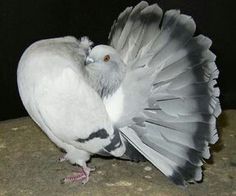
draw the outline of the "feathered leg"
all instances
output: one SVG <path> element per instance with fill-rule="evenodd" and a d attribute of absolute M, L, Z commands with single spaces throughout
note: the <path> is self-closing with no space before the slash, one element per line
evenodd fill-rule
<path fill-rule="evenodd" d="M 67 153 L 58 160 L 61 162 L 68 160 L 73 164 L 75 164 L 82 167 L 77 171 L 73 172 L 73 174 L 66 177 L 61 180 L 61 182 L 62 184 L 72 182 L 81 182 L 84 184 L 88 182 L 89 178 L 90 172 L 96 170 L 93 168 L 89 168 L 86 163 L 90 158 L 90 154 L 88 152 L 75 148 L 72 146 L 68 146 L 67 150 L 66 148 Z"/>

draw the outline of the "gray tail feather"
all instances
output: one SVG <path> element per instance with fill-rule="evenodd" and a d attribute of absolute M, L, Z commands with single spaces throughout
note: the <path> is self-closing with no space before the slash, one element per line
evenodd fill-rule
<path fill-rule="evenodd" d="M 132 145 L 126 140 L 124 141 L 126 148 L 126 150 L 123 156 L 119 158 L 130 160 L 135 162 L 146 161 L 147 159 Z"/>
<path fill-rule="evenodd" d="M 148 160 L 156 167 L 165 175 L 171 179 L 174 183 L 178 185 L 185 186 L 186 184 L 186 182 L 181 174 L 177 169 L 176 171 L 175 165 L 167 158 L 163 155 L 153 149 L 147 145 L 142 142 L 140 138 L 133 129 L 127 127 L 125 128 L 120 129 L 123 137 L 137 150 Z"/>
<path fill-rule="evenodd" d="M 194 37 L 196 27 L 195 23 L 191 17 L 182 14 L 177 10 L 171 10 L 166 12 L 163 17 L 161 27 L 159 28 L 162 15 L 162 11 L 157 5 L 149 6 L 146 2 L 142 2 L 133 9 L 129 8 L 121 14 L 110 35 L 111 43 L 120 53 L 126 63 L 134 69 L 139 68 L 144 64 L 153 69 L 156 75 L 151 94 L 148 100 L 148 106 L 143 113 L 131 127 L 122 128 L 121 132 L 126 140 L 147 159 L 151 162 L 175 183 L 181 185 L 186 185 L 186 182 L 200 181 L 202 178 L 202 160 L 210 158 L 209 144 L 213 144 L 218 141 L 218 136 L 216 126 L 216 119 L 221 112 L 221 109 L 218 97 L 220 92 L 216 84 L 219 72 L 215 64 L 215 56 L 209 49 L 212 43 L 210 39 L 202 35 Z M 154 16 L 155 20 L 150 20 L 150 16 Z"/>

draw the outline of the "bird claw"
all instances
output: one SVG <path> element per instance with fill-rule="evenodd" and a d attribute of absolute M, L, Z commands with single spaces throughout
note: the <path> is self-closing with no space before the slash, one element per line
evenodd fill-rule
<path fill-rule="evenodd" d="M 84 185 L 87 181 L 88 183 L 88 178 L 89 178 L 85 172 L 83 171 L 85 170 L 80 170 L 82 171 L 73 172 L 73 174 L 62 179 L 61 178 L 61 183 L 63 184 L 73 182 L 77 182 L 81 181 Z"/>
<path fill-rule="evenodd" d="M 61 179 L 61 184 L 63 184 L 73 182 L 82 182 L 82 184 L 86 184 L 89 180 L 89 175 L 91 171 L 95 171 L 95 168 L 91 168 L 87 167 L 86 168 L 82 168 L 82 169 L 78 171 L 74 171 L 72 175 L 70 176 L 64 177 L 66 178 Z"/>

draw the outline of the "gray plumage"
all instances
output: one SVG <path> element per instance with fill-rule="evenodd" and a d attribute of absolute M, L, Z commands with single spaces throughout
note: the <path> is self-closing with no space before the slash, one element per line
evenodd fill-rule
<path fill-rule="evenodd" d="M 122 156 L 125 150 L 125 146 L 121 144 L 119 149 L 110 147 L 110 151 L 105 150 L 107 146 L 111 146 L 114 136 L 122 144 L 119 133 L 114 131 L 112 123 L 110 121 L 104 105 L 100 97 L 90 86 L 87 81 L 88 80 L 84 66 L 85 58 L 90 46 L 90 42 L 87 38 L 83 38 L 79 41 L 72 37 L 64 37 L 39 41 L 33 44 L 25 51 L 20 60 L 17 72 L 17 77 L 19 92 L 25 107 L 32 118 L 55 144 L 66 151 L 65 159 L 66 159 L 81 166 L 89 173 L 90 170 L 85 163 L 91 158 L 89 156 L 100 151 L 105 151 L 114 156 Z M 98 133 L 103 133 L 103 135 L 98 135 Z"/>
<path fill-rule="evenodd" d="M 174 10 L 167 11 L 162 19 L 162 10 L 156 5 L 148 6 L 146 2 L 142 2 L 131 12 L 126 10 L 120 16 L 117 23 L 113 26 L 112 32 L 116 32 L 116 27 L 120 35 L 111 32 L 110 38 L 111 45 L 118 50 L 130 69 L 127 74 L 127 78 L 121 85 L 124 91 L 124 104 L 127 112 L 118 119 L 116 123 L 120 128 L 129 123 L 129 127 L 120 129 L 128 141 L 132 142 L 141 153 L 165 174 L 171 178 L 175 183 L 183 185 L 188 181 L 199 181 L 202 177 L 202 158 L 210 158 L 208 143 L 213 144 L 218 140 L 215 122 L 215 118 L 220 114 L 221 110 L 218 98 L 219 94 L 219 90 L 215 85 L 219 73 L 214 62 L 216 56 L 208 49 L 211 45 L 211 41 L 203 35 L 193 37 L 195 30 L 195 24 L 192 18 L 182 14 L 178 11 Z M 130 82 L 135 80 L 135 77 L 138 78 L 130 89 L 127 87 Z M 148 149 L 144 150 L 140 147 L 141 142 Z M 159 30 L 160 20 L 164 20 L 163 21 Z M 123 22 L 130 25 L 122 26 Z"/>
<path fill-rule="evenodd" d="M 29 47 L 23 55 L 18 68 L 18 86 L 23 103 L 31 116 L 50 138 L 54 142 L 60 147 L 65 149 L 69 160 L 87 169 L 86 162 L 92 154 L 111 155 L 137 161 L 147 159 L 174 182 L 179 185 L 185 185 L 189 182 L 200 181 L 202 177 L 202 160 L 210 158 L 209 144 L 214 144 L 218 139 L 216 127 L 216 118 L 221 112 L 218 96 L 220 92 L 215 83 L 219 73 L 215 64 L 215 56 L 209 49 L 211 45 L 211 40 L 203 35 L 194 36 L 196 26 L 192 18 L 182 14 L 176 10 L 169 10 L 163 15 L 161 8 L 156 4 L 149 6 L 147 2 L 141 2 L 137 6 L 125 9 L 114 23 L 109 36 L 109 46 L 99 45 L 91 49 L 91 43 L 86 37 L 79 41 L 74 38 L 69 37 L 40 41 Z"/>
<path fill-rule="evenodd" d="M 124 78 L 126 70 L 126 67 L 124 63 L 117 52 L 112 48 L 108 46 L 104 45 L 99 45 L 99 47 L 94 47 L 87 58 L 91 59 L 97 63 L 91 63 L 86 65 L 85 67 L 87 78 L 89 83 L 98 93 L 102 98 L 107 97 L 107 96 L 112 94 L 117 90 L 121 83 Z M 108 62 L 104 62 L 103 59 L 105 55 L 109 55 L 110 60 Z"/>

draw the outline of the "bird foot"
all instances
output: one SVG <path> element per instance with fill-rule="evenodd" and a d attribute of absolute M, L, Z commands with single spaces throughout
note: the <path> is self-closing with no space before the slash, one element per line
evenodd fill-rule
<path fill-rule="evenodd" d="M 84 167 L 86 168 L 82 168 L 78 171 L 74 171 L 73 174 L 62 179 L 61 182 L 63 184 L 73 182 L 82 182 L 82 184 L 86 184 L 89 180 L 89 175 L 91 171 L 95 171 L 95 168 L 94 168 Z"/>

